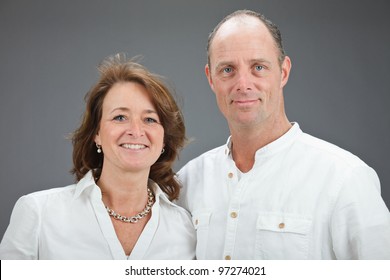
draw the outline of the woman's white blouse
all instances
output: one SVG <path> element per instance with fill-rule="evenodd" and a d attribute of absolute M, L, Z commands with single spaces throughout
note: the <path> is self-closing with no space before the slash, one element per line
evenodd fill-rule
<path fill-rule="evenodd" d="M 130 256 L 126 256 L 124 251 L 117 237 L 111 220 L 103 204 L 100 188 L 95 184 L 91 171 L 76 184 L 61 188 L 56 188 L 33 193 L 22 197 L 18 200 L 13 210 L 10 223 L 0 245 L 0 259 L 123 259 L 193 259 L 195 255 L 196 238 L 191 219 L 187 211 L 170 202 L 157 184 L 150 180 L 148 185 L 153 189 L 156 199 L 152 209 L 152 215 L 140 236 Z"/>

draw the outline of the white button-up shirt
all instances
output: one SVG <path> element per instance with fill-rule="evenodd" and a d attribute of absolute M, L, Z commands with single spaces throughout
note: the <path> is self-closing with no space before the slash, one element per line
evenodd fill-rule
<path fill-rule="evenodd" d="M 354 155 L 338 147 L 302 132 L 297 123 L 284 135 L 256 152 L 254 166 L 249 172 L 241 174 L 235 165 L 230 152 L 230 141 L 225 145 L 212 150 L 191 161 L 179 171 L 179 178 L 184 185 L 182 195 L 178 203 L 191 211 L 194 226 L 197 232 L 197 242 L 196 255 L 198 259 L 390 259 L 390 217 L 389 212 L 380 194 L 380 185 L 376 172 Z"/>
<path fill-rule="evenodd" d="M 196 236 L 189 213 L 185 210 L 171 203 L 155 182 L 149 181 L 149 185 L 155 193 L 155 202 L 152 208 L 152 215 L 141 234 L 130 256 L 126 256 L 124 251 L 117 237 L 112 223 L 103 203 L 100 188 L 96 185 L 90 171 L 85 177 L 76 184 L 65 187 L 37 192 L 21 197 L 17 202 L 12 213 L 10 223 L 0 245 L 0 259 L 131 259 L 193 259 L 195 255 Z"/>

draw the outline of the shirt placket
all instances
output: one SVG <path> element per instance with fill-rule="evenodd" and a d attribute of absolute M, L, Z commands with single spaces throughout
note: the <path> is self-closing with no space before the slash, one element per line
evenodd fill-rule
<path fill-rule="evenodd" d="M 234 256 L 234 249 L 236 241 L 236 235 L 237 227 L 240 217 L 240 199 L 243 187 L 238 180 L 237 169 L 233 161 L 234 160 L 230 160 L 228 168 L 226 172 L 226 184 L 229 189 L 230 196 L 230 200 L 226 220 L 227 218 L 227 225 L 226 229 L 223 255 L 223 259 L 228 260 L 232 259 Z"/>

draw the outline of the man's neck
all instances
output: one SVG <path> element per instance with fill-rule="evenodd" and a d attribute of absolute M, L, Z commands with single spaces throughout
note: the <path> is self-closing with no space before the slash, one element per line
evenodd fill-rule
<path fill-rule="evenodd" d="M 293 125 L 287 119 L 280 123 L 272 123 L 272 125 L 266 125 L 255 127 L 249 127 L 243 128 L 243 127 L 236 129 L 231 129 L 232 151 L 233 158 L 238 169 L 239 169 L 243 172 L 247 172 L 252 169 L 255 161 L 255 155 L 258 150 L 274 141 L 279 138 L 287 132 Z"/>

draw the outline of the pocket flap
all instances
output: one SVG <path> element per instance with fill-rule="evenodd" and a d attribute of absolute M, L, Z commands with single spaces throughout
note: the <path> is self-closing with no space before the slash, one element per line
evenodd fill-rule
<path fill-rule="evenodd" d="M 307 234 L 310 230 L 311 224 L 311 220 L 305 218 L 294 216 L 284 213 L 277 214 L 275 213 L 262 213 L 258 215 L 257 224 L 257 229 L 261 230 L 265 230 L 279 232 L 286 232 L 302 234 Z"/>
<path fill-rule="evenodd" d="M 195 228 L 196 229 L 198 229 L 200 227 L 205 227 L 209 225 L 211 214 L 211 212 L 194 212 L 192 217 L 192 221 Z"/>

